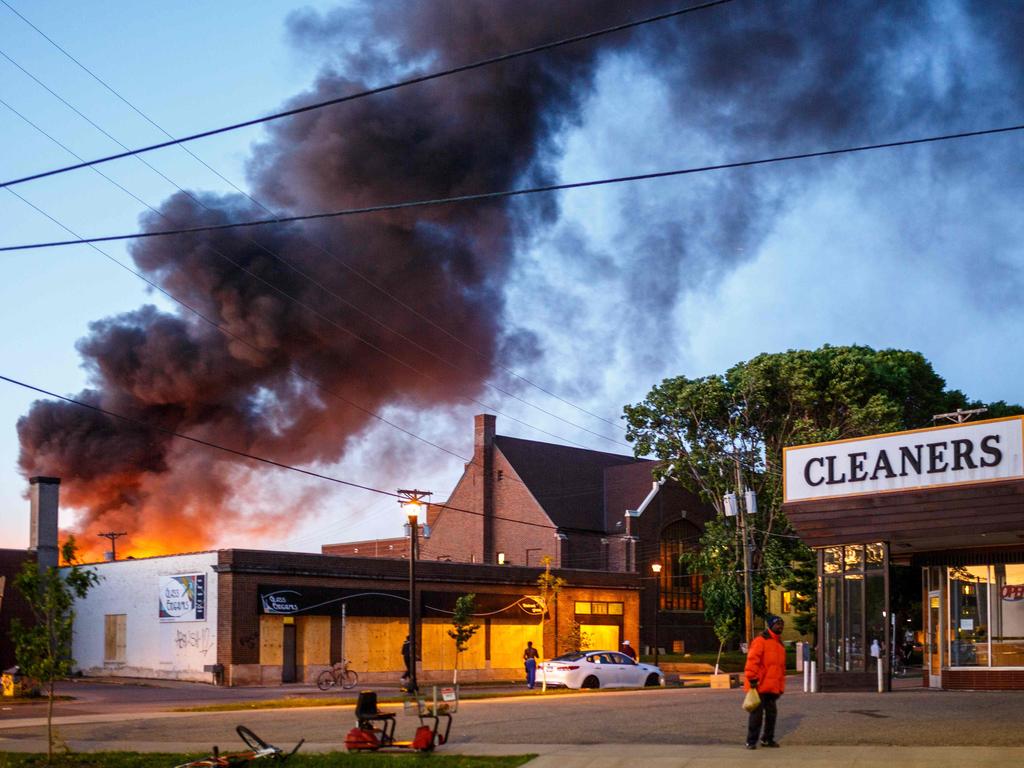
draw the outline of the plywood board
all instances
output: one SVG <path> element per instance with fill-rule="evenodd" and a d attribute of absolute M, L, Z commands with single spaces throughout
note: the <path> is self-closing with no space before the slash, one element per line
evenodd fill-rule
<path fill-rule="evenodd" d="M 267 615 L 261 615 L 259 632 L 260 642 L 260 665 L 283 665 L 283 618 L 279 616 Z"/>
<path fill-rule="evenodd" d="M 330 628 L 331 616 L 302 616 L 297 618 L 297 664 L 304 666 L 328 666 L 333 661 L 330 657 Z"/>
<path fill-rule="evenodd" d="M 594 649 L 599 650 L 618 650 L 620 644 L 619 627 L 614 625 L 601 625 L 581 624 L 582 645 L 584 650 Z"/>
<path fill-rule="evenodd" d="M 491 624 L 491 669 L 523 667 L 523 654 L 527 641 L 532 641 L 541 658 L 546 658 L 543 647 L 541 626 L 539 622 L 524 623 L 508 620 L 494 619 Z"/>
<path fill-rule="evenodd" d="M 350 666 L 357 672 L 379 672 L 394 671 L 397 677 L 405 669 L 400 649 L 408 632 L 408 622 L 402 618 L 382 617 L 346 617 L 344 645 L 346 655 L 351 662 Z"/>

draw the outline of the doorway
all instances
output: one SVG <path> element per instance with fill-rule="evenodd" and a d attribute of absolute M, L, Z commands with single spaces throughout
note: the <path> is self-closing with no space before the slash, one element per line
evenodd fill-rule
<path fill-rule="evenodd" d="M 282 670 L 281 677 L 282 683 L 293 683 L 297 681 L 296 654 L 296 625 L 293 623 L 285 623 L 283 627 L 282 650 Z"/>

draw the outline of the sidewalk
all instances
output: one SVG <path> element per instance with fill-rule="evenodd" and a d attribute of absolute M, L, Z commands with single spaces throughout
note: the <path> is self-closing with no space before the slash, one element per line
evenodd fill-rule
<path fill-rule="evenodd" d="M 646 768 L 733 768 L 739 765 L 770 765 L 788 768 L 953 768 L 1007 768 L 1024 765 L 1024 748 L 951 747 L 803 746 L 748 751 L 741 745 L 672 745 L 600 744 L 596 745 L 545 745 L 529 748 L 539 756 L 528 764 L 529 768 L 632 768 L 640 764 Z M 453 744 L 452 753 L 480 755 L 524 754 L 521 745 Z"/>

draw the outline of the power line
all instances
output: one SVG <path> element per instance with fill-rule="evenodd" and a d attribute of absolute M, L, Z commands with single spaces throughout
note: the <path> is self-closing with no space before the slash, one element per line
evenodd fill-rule
<path fill-rule="evenodd" d="M 97 237 L 0 247 L 0 252 L 4 252 L 167 236 L 327 219 L 389 211 L 501 199 L 534 194 L 641 181 L 756 166 L 823 157 L 1000 134 L 1024 130 L 1024 124 L 910 139 L 748 160 L 600 179 L 463 195 L 459 196 L 384 204 L 336 211 L 280 217 L 215 225 Z"/>
<path fill-rule="evenodd" d="M 733 0 L 713 0 L 699 5 L 691 6 L 638 20 L 507 53 L 459 66 L 407 79 L 390 84 L 252 119 L 139 148 L 15 179 L 0 183 L 0 188 L 9 187 L 71 171 L 104 163 L 241 129 L 378 94 L 507 61 L 579 42 L 730 3 Z M 4 0 L 0 0 L 18 16 L 35 28 L 28 20 L 15 10 Z"/>

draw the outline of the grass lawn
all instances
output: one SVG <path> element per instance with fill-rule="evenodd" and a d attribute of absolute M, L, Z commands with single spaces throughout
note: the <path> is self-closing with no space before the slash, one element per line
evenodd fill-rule
<path fill-rule="evenodd" d="M 408 754 L 378 754 L 335 752 L 322 754 L 294 755 L 286 764 L 291 768 L 325 768 L 337 766 L 356 768 L 375 768 L 429 765 L 433 768 L 514 768 L 528 762 L 535 755 L 525 755 L 494 757 L 412 753 Z M 204 755 L 183 756 L 174 754 L 120 752 L 60 755 L 54 758 L 53 768 L 169 768 Z M 0 753 L 0 768 L 43 768 L 46 764 L 46 755 Z M 265 761 L 255 761 L 252 766 L 261 766 Z M 266 761 L 267 767 L 278 763 Z"/>

